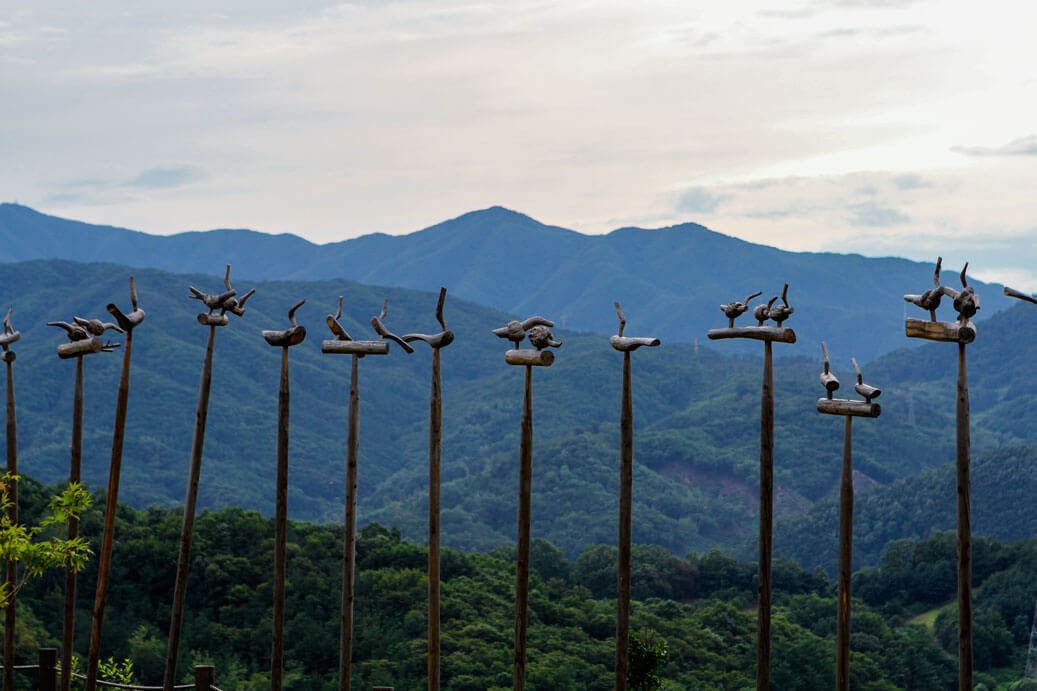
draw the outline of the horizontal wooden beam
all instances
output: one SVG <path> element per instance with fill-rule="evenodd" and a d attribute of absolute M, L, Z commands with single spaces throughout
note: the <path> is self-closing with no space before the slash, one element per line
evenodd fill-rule
<path fill-rule="evenodd" d="M 615 349 L 621 352 L 633 351 L 642 346 L 653 347 L 659 346 L 661 342 L 658 338 L 640 337 L 626 337 L 614 335 L 609 338 L 610 345 Z"/>
<path fill-rule="evenodd" d="M 859 400 L 818 398 L 817 407 L 818 412 L 827 414 L 876 418 L 881 414 L 881 408 L 879 404 Z"/>
<path fill-rule="evenodd" d="M 511 365 L 544 366 L 550 366 L 554 361 L 555 356 L 553 352 L 548 350 L 536 350 L 535 349 L 510 349 L 506 351 L 505 356 L 506 362 Z"/>
<path fill-rule="evenodd" d="M 972 343 L 976 336 L 976 326 L 970 321 L 963 324 L 958 322 L 944 322 L 909 318 L 905 322 L 905 332 L 908 337 L 944 342 Z"/>
<path fill-rule="evenodd" d="M 372 355 L 383 355 L 389 353 L 389 342 L 385 341 L 349 341 L 333 339 L 322 341 L 321 349 L 322 353 L 341 354 Z"/>
<path fill-rule="evenodd" d="M 197 321 L 201 324 L 207 326 L 224 326 L 229 323 L 229 319 L 226 314 L 206 313 L 201 313 L 197 315 Z"/>
<path fill-rule="evenodd" d="M 70 359 L 85 354 L 101 352 L 104 346 L 100 338 L 95 336 L 90 338 L 62 344 L 58 346 L 57 351 L 60 358 L 65 359 Z"/>
<path fill-rule="evenodd" d="M 772 326 L 750 326 L 743 327 L 712 329 L 708 331 L 707 335 L 710 340 L 737 338 L 742 338 L 765 341 L 789 343 L 796 343 L 796 335 L 791 328 Z"/>

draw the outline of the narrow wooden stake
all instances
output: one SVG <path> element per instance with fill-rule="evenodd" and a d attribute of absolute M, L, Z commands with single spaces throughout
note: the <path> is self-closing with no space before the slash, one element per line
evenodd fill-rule
<path fill-rule="evenodd" d="M 771 594 L 773 511 L 774 406 L 772 348 L 772 341 L 764 341 L 765 351 L 761 404 L 760 496 L 759 573 L 758 598 L 758 634 L 756 682 L 758 691 L 767 691 L 771 688 L 769 679 L 771 644 Z"/>
<path fill-rule="evenodd" d="M 971 536 L 970 473 L 971 454 L 970 449 L 970 410 L 966 363 L 966 343 L 959 343 L 956 413 L 957 460 L 958 578 L 959 652 L 959 690 L 964 691 L 973 689 L 972 607 L 971 596 L 972 567 Z"/>
<path fill-rule="evenodd" d="M 193 434 L 187 493 L 185 501 L 169 636 L 163 685 L 164 691 L 172 691 L 176 681 L 176 670 L 186 591 L 196 506 L 212 376 L 212 367 L 214 347 L 215 325 L 210 323 L 205 356 L 200 382 L 195 425 Z"/>
<path fill-rule="evenodd" d="M 352 355 L 348 419 L 346 495 L 345 502 L 344 537 L 340 629 L 340 646 L 339 687 L 340 691 L 349 691 L 350 687 L 353 626 L 353 609 L 354 593 L 358 458 L 358 413 L 359 403 L 358 380 L 358 354 Z"/>
<path fill-rule="evenodd" d="M 57 658 L 57 649 L 53 648 L 40 648 L 38 654 L 39 677 L 38 680 L 38 691 L 54 691 L 57 687 L 57 676 L 56 672 Z"/>
<path fill-rule="evenodd" d="M 10 691 L 14 689 L 16 610 L 16 594 L 13 590 L 17 581 L 17 562 L 9 559 L 6 564 L 6 582 L 9 588 L 8 601 L 5 617 L 4 657 L 5 663 L 3 681 L 4 689 Z M 6 364 L 6 433 L 7 471 L 12 476 L 16 476 L 18 472 L 17 445 L 17 426 L 12 363 L 16 357 L 13 351 L 5 351 L 3 357 Z M 10 502 L 8 516 L 13 526 L 18 524 L 18 484 L 16 479 L 11 479 L 8 485 L 8 495 Z"/>
<path fill-rule="evenodd" d="M 620 483 L 618 557 L 617 630 L 615 656 L 615 691 L 624 691 L 627 687 L 630 607 L 631 591 L 632 479 L 633 447 L 631 379 L 631 355 L 628 350 L 624 353 L 622 383 L 620 466 Z"/>
<path fill-rule="evenodd" d="M 277 460 L 275 534 L 275 565 L 273 595 L 273 623 L 271 657 L 271 689 L 277 691 L 282 688 L 283 678 L 286 560 L 287 522 L 287 489 L 290 403 L 288 345 L 284 345 L 282 350 L 278 405 Z"/>
<path fill-rule="evenodd" d="M 74 624 L 76 593 L 76 571 L 70 566 L 66 570 L 61 669 L 61 691 L 69 691 L 71 683 L 71 661 L 73 650 Z M 84 407 L 83 374 L 83 356 L 76 356 L 76 365 L 71 456 L 69 483 L 77 483 L 81 481 L 82 442 Z M 72 516 L 68 523 L 68 539 L 72 540 L 78 537 L 78 518 Z"/>
<path fill-rule="evenodd" d="M 440 509 L 442 405 L 440 348 L 433 348 L 430 407 L 429 458 L 429 507 L 428 540 L 428 658 L 427 666 L 428 686 L 429 691 L 438 691 L 440 687 Z"/>
<path fill-rule="evenodd" d="M 97 687 L 101 641 L 107 593 L 109 588 L 109 579 L 114 538 L 114 529 L 117 506 L 128 401 L 129 380 L 133 338 L 133 330 L 127 328 L 117 400 L 105 514 L 104 531 L 98 573 L 98 577 L 86 676 L 85 691 L 94 691 Z"/>
<path fill-rule="evenodd" d="M 521 427 L 517 550 L 515 632 L 513 682 L 514 691 L 525 689 L 528 612 L 528 593 L 530 536 L 532 453 L 532 394 L 531 389 L 532 365 L 526 365 L 524 402 Z"/>
<path fill-rule="evenodd" d="M 851 584 L 852 552 L 852 533 L 854 493 L 852 471 L 852 416 L 845 415 L 843 459 L 840 492 L 839 550 L 838 565 L 838 602 L 836 686 L 841 691 L 849 691 L 850 648 Z"/>
<path fill-rule="evenodd" d="M 207 665 L 198 665 L 194 667 L 194 677 L 195 681 L 194 686 L 195 691 L 211 691 L 215 683 L 215 667 Z"/>

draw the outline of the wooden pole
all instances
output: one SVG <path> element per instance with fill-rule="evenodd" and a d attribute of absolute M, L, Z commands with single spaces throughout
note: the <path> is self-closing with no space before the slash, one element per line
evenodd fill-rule
<path fill-rule="evenodd" d="M 839 554 L 838 561 L 838 597 L 836 687 L 841 691 L 849 691 L 851 590 L 852 550 L 852 532 L 854 493 L 852 471 L 852 416 L 845 415 L 843 458 L 840 491 Z"/>
<path fill-rule="evenodd" d="M 341 607 L 339 686 L 340 691 L 349 691 L 350 687 L 353 625 L 353 611 L 354 591 L 358 458 L 358 413 L 359 403 L 358 380 L 358 354 L 352 354 L 351 379 L 348 416 L 347 467 L 345 509 Z"/>
<path fill-rule="evenodd" d="M 206 349 L 200 383 L 190 461 L 189 475 L 180 540 L 178 560 L 163 685 L 164 691 L 172 691 L 176 681 L 176 669 L 190 561 L 190 556 L 201 463 L 211 385 L 215 330 L 216 324 L 210 324 Z"/>
<path fill-rule="evenodd" d="M 771 646 L 771 574 L 773 519 L 773 462 L 774 440 L 774 411 L 772 341 L 766 340 L 761 403 L 760 495 L 759 575 L 758 596 L 758 626 L 757 671 L 756 678 L 758 691 L 768 691 L 770 687 L 769 674 Z"/>
<path fill-rule="evenodd" d="M 198 665 L 194 667 L 194 687 L 195 691 L 211 691 L 215 683 L 215 668 L 210 665 Z"/>
<path fill-rule="evenodd" d="M 971 593 L 972 569 L 971 538 L 970 474 L 970 410 L 966 363 L 966 343 L 959 343 L 956 413 L 957 469 L 958 569 L 959 659 L 959 689 L 972 691 L 973 685 L 972 612 Z"/>
<path fill-rule="evenodd" d="M 442 405 L 440 348 L 433 348 L 430 407 L 429 460 L 429 510 L 428 533 L 428 649 L 427 675 L 429 691 L 438 691 L 440 687 L 440 510 Z"/>
<path fill-rule="evenodd" d="M 526 365 L 525 376 L 525 388 L 521 428 L 517 550 L 515 632 L 513 678 L 513 690 L 519 691 L 525 688 L 528 614 L 528 596 L 532 459 L 532 365 Z"/>
<path fill-rule="evenodd" d="M 624 691 L 627 687 L 630 603 L 631 595 L 632 474 L 633 448 L 631 378 L 631 355 L 628 350 L 624 355 L 623 363 L 621 417 L 620 422 L 621 438 L 618 558 L 617 627 L 615 658 L 615 691 Z"/>
<path fill-rule="evenodd" d="M 38 691 L 54 691 L 57 687 L 57 677 L 56 673 L 57 657 L 57 650 L 54 648 L 41 648 L 38 652 L 38 664 L 39 668 Z"/>
<path fill-rule="evenodd" d="M 66 570 L 61 669 L 61 691 L 69 691 L 71 683 L 71 661 L 73 649 L 75 603 L 76 599 L 76 572 L 70 565 Z M 69 483 L 77 483 L 81 481 L 82 442 L 84 407 L 83 374 L 83 356 L 79 354 L 76 358 L 76 366 L 73 417 L 73 428 Z M 68 539 L 72 540 L 78 537 L 78 517 L 72 516 L 68 523 Z"/>
<path fill-rule="evenodd" d="M 13 691 L 14 686 L 16 608 L 16 595 L 14 588 L 17 582 L 17 562 L 9 559 L 6 564 L 6 581 L 9 591 L 7 608 L 5 614 L 4 658 L 5 662 L 3 681 L 4 690 Z M 17 445 L 17 427 L 13 373 L 14 351 L 6 350 L 3 355 L 6 366 L 6 433 L 7 471 L 12 476 L 16 476 L 18 472 Z M 10 502 L 8 516 L 13 526 L 18 524 L 18 481 L 12 477 L 8 484 L 8 494 Z"/>
<path fill-rule="evenodd" d="M 275 531 L 275 565 L 273 595 L 273 623 L 271 657 L 271 690 L 278 691 L 282 688 L 283 678 L 286 560 L 287 525 L 287 489 L 290 403 L 288 345 L 284 345 L 282 350 L 278 408 L 276 500 Z"/>

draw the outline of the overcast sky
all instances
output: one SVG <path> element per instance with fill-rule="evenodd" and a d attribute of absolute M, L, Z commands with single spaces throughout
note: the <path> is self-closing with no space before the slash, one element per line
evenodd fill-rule
<path fill-rule="evenodd" d="M 1037 2 L 900 0 L 680 1 L 489 0 L 332 3 L 313 0 L 7 1 L 0 17 L 0 198 L 60 216 L 160 233 L 242 226 L 326 242 L 371 232 L 405 233 L 495 203 L 586 233 L 696 221 L 723 233 L 788 249 L 897 255 L 930 261 L 940 252 L 950 268 L 969 258 L 976 276 L 1037 291 Z"/>

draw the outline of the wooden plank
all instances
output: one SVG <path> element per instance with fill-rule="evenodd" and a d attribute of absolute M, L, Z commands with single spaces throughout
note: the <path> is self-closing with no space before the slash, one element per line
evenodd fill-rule
<path fill-rule="evenodd" d="M 817 408 L 818 412 L 828 414 L 852 416 L 875 418 L 881 414 L 881 408 L 879 404 L 864 401 L 848 399 L 833 399 L 819 398 L 817 402 Z"/>
<path fill-rule="evenodd" d="M 708 339 L 715 340 L 737 338 L 744 338 L 772 342 L 795 343 L 797 338 L 792 328 L 772 326 L 750 326 L 743 327 L 712 329 L 707 332 Z"/>
<path fill-rule="evenodd" d="M 554 361 L 555 356 L 552 351 L 544 350 L 522 349 L 511 349 L 506 351 L 505 356 L 506 362 L 510 365 L 537 366 L 550 366 Z"/>
<path fill-rule="evenodd" d="M 384 355 L 389 353 L 389 343 L 386 341 L 356 341 L 334 340 L 323 340 L 321 346 L 322 353 L 335 354 L 368 355 Z"/>
<path fill-rule="evenodd" d="M 905 322 L 905 332 L 908 337 L 944 342 L 972 343 L 976 336 L 976 326 L 970 321 L 963 324 L 956 322 L 936 322 L 928 320 L 922 320 L 909 318 Z"/>

